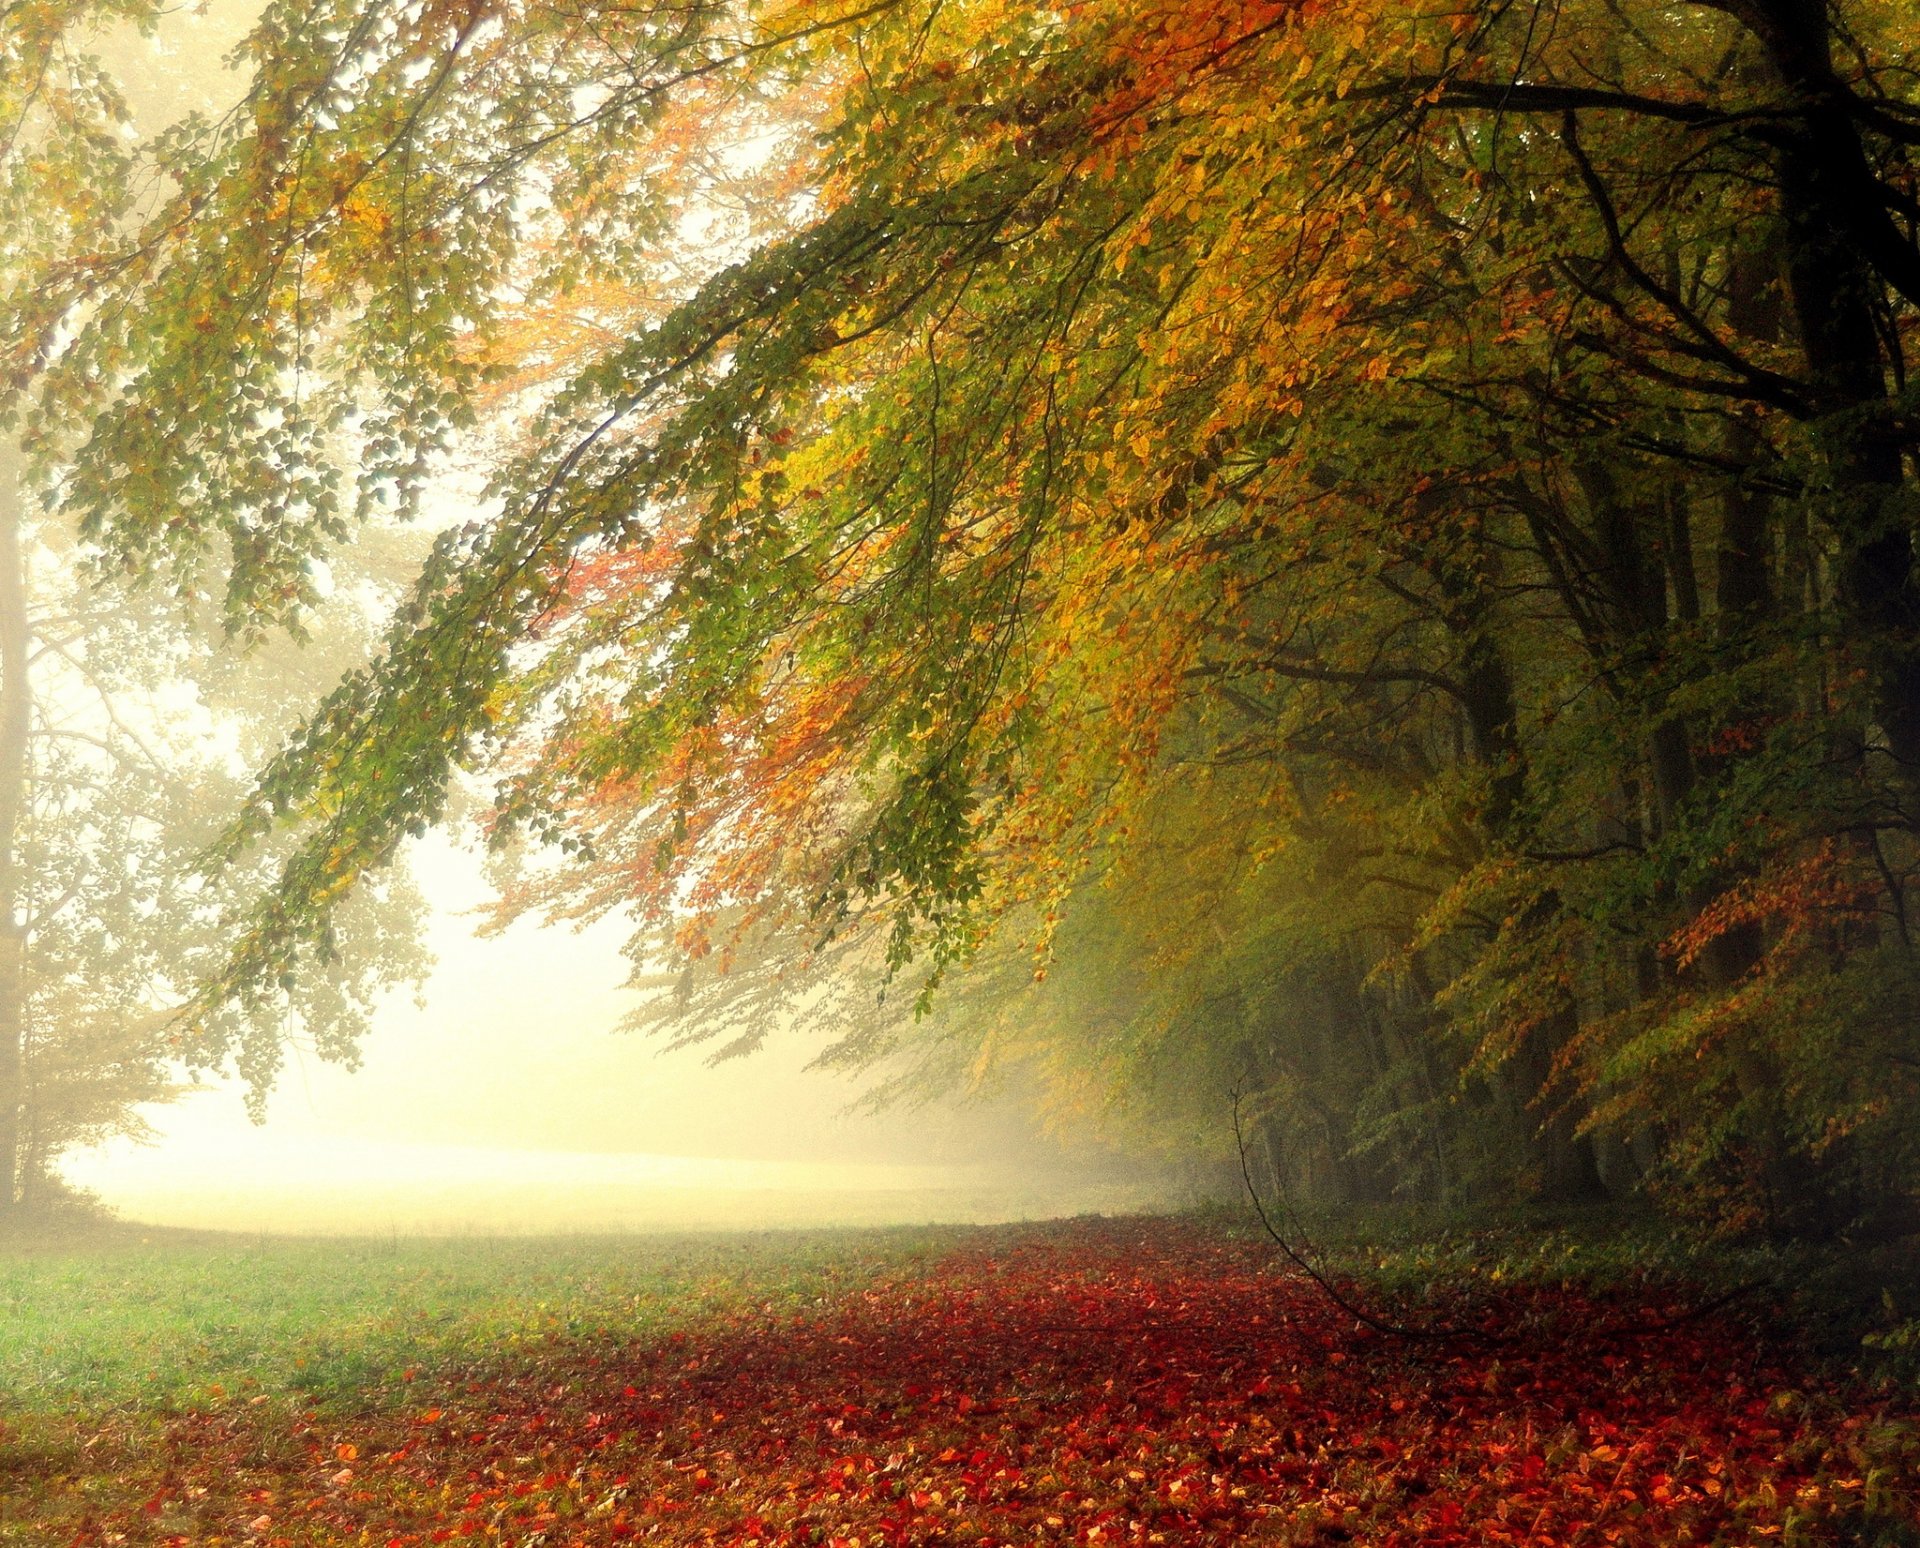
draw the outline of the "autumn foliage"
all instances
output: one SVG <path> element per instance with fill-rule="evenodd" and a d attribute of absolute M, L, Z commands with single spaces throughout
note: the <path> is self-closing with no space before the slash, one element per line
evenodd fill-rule
<path fill-rule="evenodd" d="M 1915 1209 L 1914 875 L 1920 655 L 1906 354 L 1920 297 L 1913 16 L 1901 5 L 1231 3 L 613 5 L 284 3 L 253 34 L 245 110 L 152 147 L 157 193 L 133 245 L 76 255 L 27 419 L 50 486 L 117 563 L 224 595 L 243 633 L 311 600 L 315 559 L 375 505 L 415 510 L 456 458 L 486 474 L 474 519 L 449 527 L 375 665 L 345 681 L 263 774 L 222 855 L 290 826 L 302 844 L 269 897 L 233 918 L 229 969 L 203 990 L 185 1049 L 215 1063 L 252 1038 L 232 1016 L 337 949 L 333 908 L 443 809 L 456 768 L 495 776 L 494 838 L 556 844 L 507 890 L 507 910 L 630 914 L 638 981 L 671 991 L 642 1015 L 748 1049 L 796 1005 L 840 1020 L 839 1056 L 961 1081 L 1011 1077 L 1131 1143 L 1221 1153 L 1226 1092 L 1241 1088 L 1267 1154 L 1299 1189 L 1338 1198 L 1654 1193 L 1726 1226 L 1790 1232 L 1901 1228 Z"/>

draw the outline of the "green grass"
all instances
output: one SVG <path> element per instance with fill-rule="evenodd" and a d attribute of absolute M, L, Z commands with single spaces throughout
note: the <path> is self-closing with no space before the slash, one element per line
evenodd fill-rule
<path fill-rule="evenodd" d="M 1652 1212 L 1611 1205 L 1554 1208 L 1538 1206 L 1456 1211 L 1398 1206 L 1309 1211 L 1299 1218 L 1269 1205 L 1270 1218 L 1290 1239 L 1304 1235 L 1332 1267 L 1388 1291 L 1417 1293 L 1433 1282 L 1547 1284 L 1576 1282 L 1593 1289 L 1625 1288 L 1648 1283 L 1685 1283 L 1708 1290 L 1759 1279 L 1794 1278 L 1819 1257 L 1817 1252 L 1754 1241 L 1719 1241 Z M 1243 1216 L 1233 1229 L 1261 1237 L 1257 1224 Z"/>
<path fill-rule="evenodd" d="M 35 1250 L 0 1247 L 0 1410 L 12 1414 L 186 1407 L 211 1399 L 261 1395 L 366 1409 L 403 1400 L 411 1369 L 448 1370 L 470 1360 L 512 1358 L 515 1349 L 569 1333 L 644 1336 L 755 1305 L 786 1311 L 865 1278 L 910 1271 L 953 1239 L 951 1231 L 905 1229 L 714 1236 L 424 1239 L 254 1238 L 124 1231 Z"/>
<path fill-rule="evenodd" d="M 656 1236 L 369 1239 L 257 1237 L 115 1227 L 36 1247 L 0 1244 L 0 1415 L 171 1409 L 256 1396 L 369 1411 L 408 1400 L 408 1371 L 443 1379 L 465 1366 L 533 1356 L 556 1336 L 646 1338 L 760 1306 L 778 1314 L 868 1280 L 906 1275 L 967 1235 L 966 1226 Z M 1708 1243 L 1655 1218 L 1600 1212 L 1444 1218 L 1401 1209 L 1311 1215 L 1304 1225 L 1324 1269 L 1360 1283 L 1379 1303 L 1413 1310 L 1436 1291 L 1473 1295 L 1518 1284 L 1685 1285 L 1699 1298 L 1748 1281 L 1766 1281 L 1755 1301 L 1785 1312 L 1831 1356 L 1916 1380 L 1920 1348 L 1862 1346 L 1900 1336 L 1920 1310 L 1912 1251 L 1895 1264 L 1859 1254 Z M 1259 1234 L 1242 1208 L 1203 1214 L 1223 1235 Z"/>
<path fill-rule="evenodd" d="M 1616 1205 L 1484 1209 L 1470 1212 L 1390 1206 L 1307 1211 L 1297 1216 L 1269 1203 L 1270 1219 L 1322 1271 L 1357 1283 L 1389 1304 L 1413 1309 L 1440 1293 L 1473 1299 L 1518 1286 L 1574 1286 L 1597 1292 L 1669 1289 L 1695 1305 L 1730 1294 L 1829 1363 L 1920 1392 L 1920 1238 L 1775 1243 L 1756 1238 L 1718 1239 L 1648 1210 Z M 1216 1216 L 1220 1228 L 1232 1235 L 1265 1241 L 1265 1233 L 1247 1209 L 1226 1209 Z"/>

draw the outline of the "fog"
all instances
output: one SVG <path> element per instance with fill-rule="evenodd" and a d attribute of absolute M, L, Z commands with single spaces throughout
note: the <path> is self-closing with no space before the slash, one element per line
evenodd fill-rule
<path fill-rule="evenodd" d="M 1088 1174 L 1021 1173 L 995 1165 L 728 1159 L 649 1153 L 574 1152 L 381 1140 L 352 1135 L 198 1132 L 188 1127 L 145 1158 L 116 1148 L 74 1161 L 68 1175 L 93 1185 L 129 1220 L 170 1226 L 309 1235 L 481 1235 L 990 1222 L 1145 1208 L 1156 1196 L 1139 1184 Z"/>
<path fill-rule="evenodd" d="M 330 1234 L 466 1234 L 993 1221 L 1146 1207 L 1169 1196 L 1165 1177 L 1045 1138 L 1008 1104 L 957 1099 L 878 1112 L 856 1110 L 861 1082 L 807 1067 L 822 1043 L 802 1025 L 775 1036 L 759 1054 L 715 1064 L 701 1047 L 678 1049 L 613 1029 L 631 1001 L 617 920 L 578 931 L 523 921 L 495 938 L 476 937 L 472 911 L 488 897 L 477 857 L 448 834 L 418 844 L 411 867 L 434 908 L 425 933 L 438 964 L 418 995 L 400 991 L 382 1006 L 357 1071 L 295 1053 L 269 1101 L 264 1124 L 249 1121 L 238 1083 L 216 1082 L 142 1113 L 157 1134 L 148 1145 L 122 1140 L 70 1154 L 61 1171 L 126 1219 L 162 1226 Z"/>

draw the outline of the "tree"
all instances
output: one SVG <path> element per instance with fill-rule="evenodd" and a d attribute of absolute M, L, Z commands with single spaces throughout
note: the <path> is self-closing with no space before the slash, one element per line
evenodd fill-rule
<path fill-rule="evenodd" d="M 181 615 L 178 606 L 90 577 L 80 557 L 26 517 L 12 486 L 0 513 L 0 608 L 18 632 L 23 698 L 6 789 L 17 811 L 4 879 L 18 956 L 17 977 L 2 1008 L 18 1033 L 0 1148 L 0 1218 L 50 1203 L 62 1151 L 108 1137 L 149 1132 L 139 1110 L 183 1089 L 175 1012 L 195 980 L 214 970 L 224 951 L 223 916 L 268 881 L 272 859 L 209 879 L 202 864 L 205 850 L 244 793 L 246 758 L 262 756 L 300 691 L 297 671 L 240 676 L 220 652 L 218 632 Z M 382 994 L 425 971 L 415 932 L 422 901 L 401 877 L 359 899 L 342 925 L 351 949 L 333 971 L 303 974 L 280 995 L 272 1022 L 255 1030 L 242 1067 L 256 1094 L 265 1093 L 287 1041 L 348 1060 Z M 356 601 L 327 610 L 333 672 L 354 656 Z"/>
<path fill-rule="evenodd" d="M 1160 1010 L 1107 973 L 1101 990 L 1174 1028 L 1197 1068 L 1244 1045 L 1257 1082 L 1340 1086 L 1290 1025 L 1331 994 L 1342 1047 L 1373 1041 L 1374 1088 L 1342 1095 L 1327 1152 L 1350 1161 L 1410 1121 L 1394 1171 L 1449 1187 L 1448 1139 L 1476 1104 L 1505 1114 L 1515 1139 L 1482 1168 L 1498 1185 L 1577 1193 L 1641 1171 L 1728 1219 L 1793 1227 L 1900 1206 L 1914 1190 L 1912 944 L 1906 918 L 1920 708 L 1903 357 L 1918 290 L 1911 9 L 1765 0 L 1679 5 L 1087 4 L 1027 15 L 985 1 L 683 8 L 337 4 L 268 8 L 246 111 L 171 145 L 177 189 L 117 267 L 142 304 L 97 309 L 57 362 L 55 401 L 97 405 L 58 481 L 89 534 L 136 567 L 190 579 L 225 542 L 230 615 L 244 627 L 298 608 L 308 558 L 382 491 L 405 508 L 532 318 L 586 313 L 593 337 L 524 364 L 485 519 L 442 542 L 379 660 L 340 685 L 264 775 L 225 853 L 294 825 L 300 845 L 199 1003 L 203 1019 L 329 950 L 333 904 L 431 819 L 458 763 L 502 767 L 500 826 L 556 839 L 583 862 L 528 894 L 564 908 L 632 906 L 696 968 L 747 963 L 747 992 L 795 993 L 823 957 L 914 975 L 920 1004 L 1023 919 L 1043 970 L 1109 854 L 1152 860 L 1151 824 L 1232 821 L 1256 880 L 1164 873 L 1228 913 L 1242 1014 L 1213 1019 L 1214 970 L 1190 955 Z M 687 123 L 786 133 L 769 217 L 686 280 Z M 1257 913 L 1318 902 L 1322 922 L 1293 930 Z M 355 494 L 329 453 L 346 436 Z"/>
<path fill-rule="evenodd" d="M 61 1151 L 114 1134 L 146 1133 L 138 1108 L 178 1090 L 180 1041 L 171 1016 L 188 988 L 219 960 L 221 915 L 266 879 L 258 864 L 209 879 L 199 860 L 243 789 L 243 757 L 258 757 L 287 719 L 296 675 L 285 671 L 235 687 L 201 607 L 127 589 L 38 512 L 17 441 L 0 450 L 0 1002 L 0 1222 L 49 1202 Z M 62 443 L 45 389 L 62 330 L 99 295 L 98 246 L 118 240 L 132 211 L 141 168 L 126 135 L 127 107 L 90 50 L 114 24 L 151 24 L 153 7 L 121 5 L 16 8 L 7 15 L 0 69 L 7 152 L 0 158 L 9 212 L 0 260 L 9 369 L 1 422 L 48 453 Z M 287 1037 L 348 1057 L 380 992 L 422 971 L 411 922 L 418 901 L 404 882 L 370 894 L 347 927 L 357 946 L 347 965 L 294 977 L 261 1012 L 242 1066 L 263 1091 Z M 319 615 L 331 647 L 318 653 L 336 674 L 364 648 L 367 620 L 345 595 Z M 372 544 L 341 580 L 375 575 Z"/>

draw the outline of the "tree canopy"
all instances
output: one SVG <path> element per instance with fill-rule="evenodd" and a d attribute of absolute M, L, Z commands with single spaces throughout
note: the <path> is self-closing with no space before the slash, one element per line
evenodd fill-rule
<path fill-rule="evenodd" d="M 331 950 L 336 903 L 441 811 L 454 769 L 498 773 L 496 829 L 558 843 L 511 901 L 566 914 L 633 909 L 642 971 L 667 969 L 687 1025 L 752 1044 L 772 1007 L 836 993 L 850 1057 L 918 1047 L 977 1071 L 1030 1054 L 1062 1093 L 1166 1114 L 1246 1088 L 1284 1172 L 1337 1192 L 1661 1187 L 1728 1220 L 1802 1228 L 1911 1206 L 1920 1063 L 1910 902 L 1920 750 L 1920 615 L 1906 346 L 1920 300 L 1918 18 L 1908 0 L 1486 0 L 1451 6 L 1334 0 L 603 4 L 596 0 L 280 0 L 244 45 L 245 101 L 147 145 L 134 199 L 61 263 L 28 338 L 38 374 L 22 408 L 48 484 L 104 556 L 185 590 L 217 589 L 241 632 L 300 616 L 320 557 L 374 507 L 414 511 L 458 454 L 488 464 L 472 521 L 446 530 L 375 662 L 344 679 L 263 773 L 222 854 L 291 830 L 299 847 L 235 931 L 196 1026 L 207 1058 L 239 1036 L 222 1016 Z"/>

